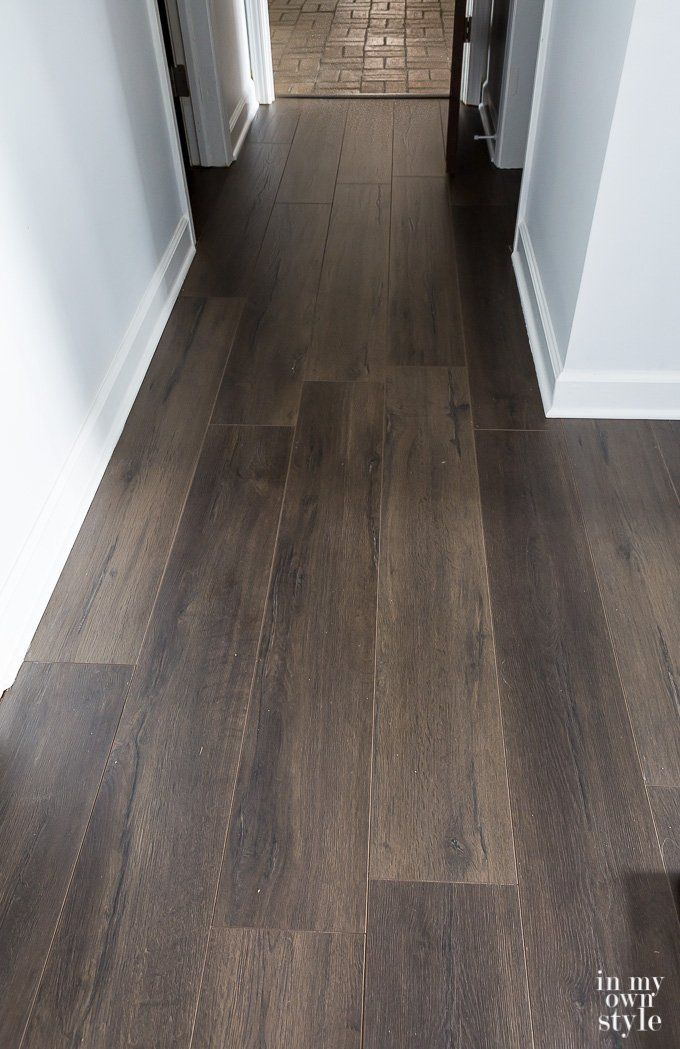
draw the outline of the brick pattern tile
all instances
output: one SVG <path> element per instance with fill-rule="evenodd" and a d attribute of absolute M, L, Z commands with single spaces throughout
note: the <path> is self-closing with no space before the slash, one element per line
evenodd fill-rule
<path fill-rule="evenodd" d="M 454 0 L 270 0 L 269 7 L 276 90 L 278 95 L 340 95 L 385 94 L 444 95 L 448 93 L 453 26 Z"/>

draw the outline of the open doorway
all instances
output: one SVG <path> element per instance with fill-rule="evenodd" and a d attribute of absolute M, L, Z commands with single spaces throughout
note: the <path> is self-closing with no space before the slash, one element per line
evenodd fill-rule
<path fill-rule="evenodd" d="M 407 96 L 444 97 L 449 93 L 454 16 L 454 0 L 268 0 L 276 95 L 303 97 L 356 96 L 398 97 Z"/>

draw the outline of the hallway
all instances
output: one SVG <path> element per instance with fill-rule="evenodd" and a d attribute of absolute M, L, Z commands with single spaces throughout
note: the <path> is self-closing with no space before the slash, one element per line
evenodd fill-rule
<path fill-rule="evenodd" d="M 233 168 L 195 173 L 198 251 L 131 415 L 14 686 L 0 702 L 0 969 L 4 977 L 0 1038 L 2 1049 L 257 1049 L 578 1049 L 677 1046 L 680 1027 L 680 513 L 680 423 L 547 420 L 543 412 L 510 260 L 519 177 L 490 166 L 470 109 L 462 113 L 460 170 L 452 182 L 444 173 L 445 102 L 433 99 L 282 100 L 261 111 Z M 599 969 L 607 976 L 665 978 L 654 1008 L 663 1022 L 651 1037 L 600 1032 Z"/>

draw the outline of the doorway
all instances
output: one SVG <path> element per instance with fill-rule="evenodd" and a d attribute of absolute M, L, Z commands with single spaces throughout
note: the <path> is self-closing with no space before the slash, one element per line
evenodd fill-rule
<path fill-rule="evenodd" d="M 449 90 L 454 19 L 454 0 L 268 0 L 276 96 L 309 97 L 359 96 L 396 97 L 406 96 L 445 97 Z"/>

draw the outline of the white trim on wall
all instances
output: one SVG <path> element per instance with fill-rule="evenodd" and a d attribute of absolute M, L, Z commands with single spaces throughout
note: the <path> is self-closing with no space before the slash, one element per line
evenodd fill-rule
<path fill-rule="evenodd" d="M 536 370 L 544 410 L 548 416 L 552 405 L 556 380 L 564 365 L 561 358 L 528 231 L 524 222 L 519 220 L 516 231 L 515 248 L 512 259 L 533 358 Z"/>
<path fill-rule="evenodd" d="M 680 371 L 621 371 L 585 371 L 566 368 L 557 378 L 551 408 L 548 414 L 552 417 L 579 418 L 651 419 L 680 419 Z"/>
<path fill-rule="evenodd" d="M 258 109 L 259 104 L 256 95 L 255 85 L 251 79 L 248 85 L 247 93 L 243 95 L 233 112 L 229 122 L 230 132 L 233 145 L 233 159 L 237 159 L 251 123 Z"/>
<path fill-rule="evenodd" d="M 157 0 L 147 0 L 147 8 L 156 64 L 162 87 L 163 106 L 167 122 L 176 180 L 181 192 L 183 209 L 188 217 L 191 239 L 195 242 L 195 233 L 189 195 L 186 171 L 182 151 L 176 111 L 173 100 L 173 92 L 158 9 Z"/>
<path fill-rule="evenodd" d="M 210 3 L 206 0 L 197 3 L 190 0 L 178 0 L 178 9 L 186 60 L 186 68 L 195 120 L 201 166 L 228 166 L 234 158 L 231 144 L 227 135 L 227 124 L 223 111 L 221 87 L 217 70 L 211 9 Z"/>
<path fill-rule="evenodd" d="M 245 7 L 252 77 L 254 84 L 256 99 L 259 104 L 269 104 L 275 100 L 274 79 L 268 4 L 266 0 L 245 0 Z"/>
<path fill-rule="evenodd" d="M 153 277 L 143 295 L 72 449 L 0 593 L 0 693 L 12 684 L 88 510 L 122 430 L 180 290 L 195 250 L 193 232 L 187 215 L 180 220 Z"/>
<path fill-rule="evenodd" d="M 522 221 L 517 226 L 516 246 L 512 258 L 544 409 L 547 417 L 580 418 L 605 418 L 680 419 L 680 370 L 609 370 L 577 370 L 564 365 L 557 343 L 526 225 Z"/>

